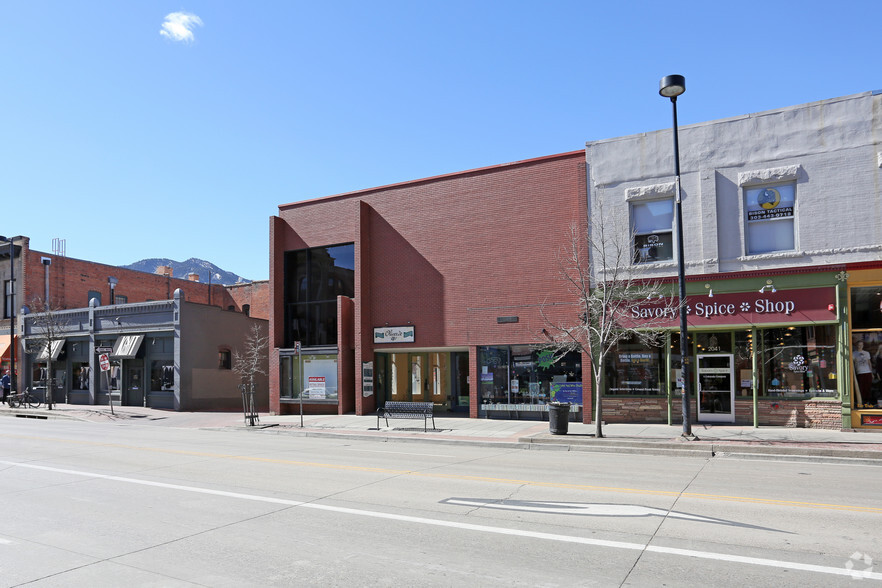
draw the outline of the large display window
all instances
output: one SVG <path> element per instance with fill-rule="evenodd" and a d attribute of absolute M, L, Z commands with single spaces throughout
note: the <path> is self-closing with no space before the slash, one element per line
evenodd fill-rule
<path fill-rule="evenodd" d="M 293 347 L 295 342 L 300 342 L 304 347 L 337 345 L 337 296 L 354 297 L 354 243 L 285 252 L 284 287 L 285 313 L 285 347 Z"/>
<path fill-rule="evenodd" d="M 838 397 L 836 365 L 836 327 L 831 325 L 795 326 L 760 330 L 760 367 L 761 371 L 759 395 L 773 397 L 803 398 L 810 397 Z"/>
<path fill-rule="evenodd" d="M 656 396 L 665 394 L 664 364 L 665 358 L 664 346 L 653 346 L 645 343 L 636 338 L 631 338 L 620 342 L 616 347 L 607 357 L 605 368 L 605 395 L 625 395 Z"/>
<path fill-rule="evenodd" d="M 296 356 L 280 356 L 280 378 L 281 384 L 280 397 L 287 400 L 307 400 L 311 402 L 331 402 L 336 403 L 338 398 L 338 385 L 337 368 L 338 358 L 336 354 L 308 354 Z"/>
<path fill-rule="evenodd" d="M 850 292 L 852 333 L 851 340 L 850 360 L 853 377 L 853 389 L 854 407 L 860 409 L 877 408 L 882 400 L 882 286 L 852 288 Z"/>
<path fill-rule="evenodd" d="M 536 349 L 529 345 L 487 346 L 478 348 L 478 363 L 480 383 L 480 400 L 482 404 L 542 404 L 553 401 L 582 404 L 582 376 L 581 353 L 572 352 L 555 362 L 551 351 Z"/>

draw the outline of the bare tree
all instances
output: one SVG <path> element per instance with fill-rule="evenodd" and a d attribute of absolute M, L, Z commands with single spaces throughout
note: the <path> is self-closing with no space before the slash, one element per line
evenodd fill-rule
<path fill-rule="evenodd" d="M 603 437 L 603 391 L 605 387 L 605 364 L 610 353 L 624 340 L 633 339 L 648 345 L 659 345 L 663 332 L 660 327 L 678 316 L 676 301 L 664 298 L 665 287 L 661 282 L 641 278 L 635 271 L 635 253 L 630 240 L 631 231 L 627 221 L 606 217 L 602 200 L 596 200 L 584 236 L 577 225 L 571 226 L 569 245 L 559 253 L 558 262 L 561 274 L 577 300 L 576 311 L 560 318 L 559 312 L 553 316 L 547 307 L 543 307 L 543 316 L 546 326 L 543 330 L 545 341 L 542 346 L 553 351 L 557 360 L 570 352 L 584 352 L 590 360 L 593 387 L 595 432 L 597 438 Z M 643 310 L 637 318 L 634 309 L 641 303 L 650 307 L 649 311 Z"/>
<path fill-rule="evenodd" d="M 259 324 L 253 324 L 249 333 L 244 342 L 244 349 L 241 353 L 238 349 L 233 353 L 233 363 L 232 368 L 242 379 L 241 388 L 243 392 L 243 398 L 246 420 L 251 420 L 250 424 L 254 425 L 257 418 L 257 411 L 254 405 L 255 379 L 258 374 L 267 375 L 268 371 L 268 358 L 269 336 L 265 334 Z"/>
<path fill-rule="evenodd" d="M 30 304 L 37 310 L 31 317 L 32 330 L 27 339 L 27 353 L 35 354 L 37 362 L 45 362 L 46 376 L 45 382 L 47 409 L 52 409 L 55 380 L 53 372 L 53 356 L 57 354 L 57 348 L 64 344 L 65 334 L 69 325 L 68 317 L 52 304 L 40 298 L 34 298 Z"/>

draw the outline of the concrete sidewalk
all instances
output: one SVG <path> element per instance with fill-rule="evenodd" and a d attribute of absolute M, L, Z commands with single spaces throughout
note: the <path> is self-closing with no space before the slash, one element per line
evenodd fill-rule
<path fill-rule="evenodd" d="M 38 409 L 12 409 L 0 404 L 0 416 L 39 419 L 72 419 L 91 422 L 186 428 L 226 429 L 291 435 L 374 439 L 379 441 L 469 443 L 532 449 L 657 454 L 702 457 L 737 457 L 759 459 L 798 459 L 812 461 L 845 461 L 882 465 L 882 430 L 853 432 L 815 429 L 696 424 L 691 428 L 697 440 L 687 440 L 682 437 L 682 426 L 647 424 L 608 424 L 603 427 L 603 439 L 594 438 L 595 426 L 570 421 L 566 435 L 551 435 L 548 421 L 534 421 L 491 419 L 472 419 L 461 416 L 440 415 L 435 417 L 435 429 L 424 430 L 422 420 L 391 420 L 388 424 L 375 416 L 338 415 L 306 415 L 302 418 L 298 415 L 260 415 L 258 425 L 247 427 L 242 413 L 216 412 L 183 412 L 137 407 L 110 407 L 56 404 L 50 412 L 45 406 Z"/>

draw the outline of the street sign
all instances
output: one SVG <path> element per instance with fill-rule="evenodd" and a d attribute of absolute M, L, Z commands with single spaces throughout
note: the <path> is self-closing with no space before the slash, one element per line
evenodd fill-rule
<path fill-rule="evenodd" d="M 105 372 L 110 370 L 110 365 L 109 358 L 107 354 L 100 354 L 99 357 L 99 362 L 101 371 L 105 371 Z"/>
<path fill-rule="evenodd" d="M 94 349 L 96 349 L 96 353 L 102 354 L 103 353 L 110 353 L 113 351 L 113 347 L 99 346 Z"/>

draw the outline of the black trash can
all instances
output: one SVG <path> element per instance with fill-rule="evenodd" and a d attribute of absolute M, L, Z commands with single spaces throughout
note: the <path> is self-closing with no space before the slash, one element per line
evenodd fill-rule
<path fill-rule="evenodd" d="M 570 403 L 548 403 L 549 425 L 550 434 L 559 435 L 566 435 L 568 431 L 568 426 Z"/>

